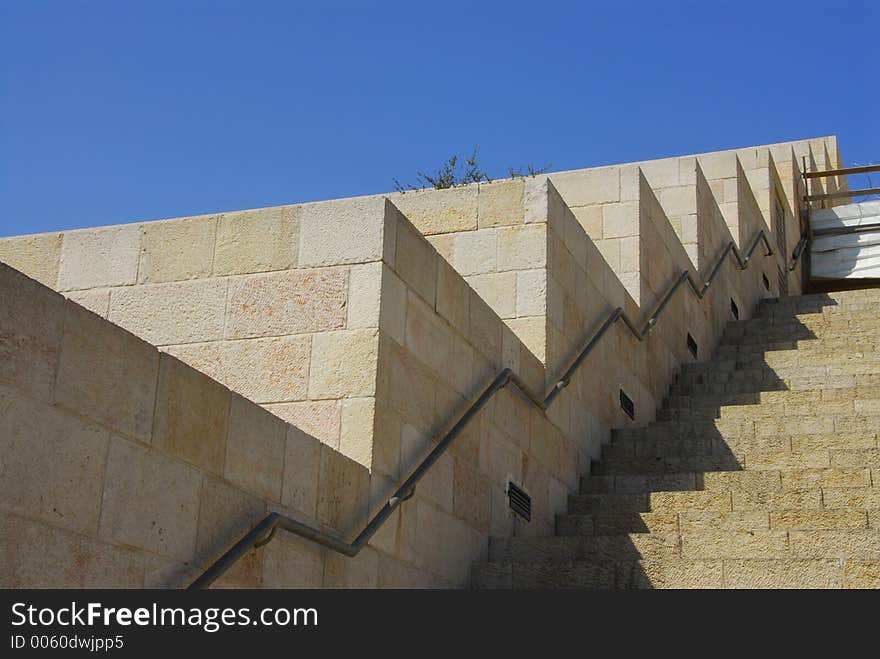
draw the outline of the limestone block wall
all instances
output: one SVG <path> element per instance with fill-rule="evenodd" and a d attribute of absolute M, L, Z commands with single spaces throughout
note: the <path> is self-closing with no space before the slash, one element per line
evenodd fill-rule
<path fill-rule="evenodd" d="M 383 225 L 374 219 L 383 215 L 385 202 L 381 197 L 354 201 L 318 203 L 74 231 L 1 240 L 2 258 L 102 316 L 143 338 L 348 455 L 363 455 L 363 420 L 372 416 L 378 331 Z M 350 377 L 339 376 L 337 365 L 344 359 Z"/>

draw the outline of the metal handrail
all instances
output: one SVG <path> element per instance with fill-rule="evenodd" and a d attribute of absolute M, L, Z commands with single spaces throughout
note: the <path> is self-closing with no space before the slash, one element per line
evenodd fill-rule
<path fill-rule="evenodd" d="M 629 318 L 622 307 L 615 308 L 570 362 L 563 375 L 543 398 L 536 396 L 522 379 L 509 368 L 502 369 L 483 390 L 479 397 L 457 416 L 439 442 L 379 510 L 351 543 L 277 512 L 270 513 L 217 560 L 190 585 L 189 589 L 206 589 L 240 558 L 253 548 L 261 547 L 271 541 L 278 528 L 298 535 L 346 556 L 355 557 L 398 506 L 412 496 L 417 483 L 446 450 L 464 428 L 498 391 L 509 384 L 516 386 L 533 405 L 545 411 L 562 389 L 568 386 L 574 373 L 613 324 L 620 320 L 640 342 L 653 330 L 660 316 L 678 289 L 686 282 L 698 299 L 702 300 L 728 255 L 734 253 L 741 270 L 745 270 L 758 243 L 763 241 L 767 249 L 766 257 L 774 254 L 773 250 L 763 230 L 759 230 L 744 258 L 733 241 L 728 243 L 704 283 L 699 286 L 688 269 L 683 270 L 669 288 L 641 329 Z"/>

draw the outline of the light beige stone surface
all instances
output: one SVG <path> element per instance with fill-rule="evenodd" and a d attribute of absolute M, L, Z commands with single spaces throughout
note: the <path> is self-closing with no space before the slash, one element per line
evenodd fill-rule
<path fill-rule="evenodd" d="M 524 220 L 524 206 L 523 202 L 524 190 L 524 179 L 512 179 L 479 184 L 478 224 L 480 228 L 515 225 L 522 224 Z"/>
<path fill-rule="evenodd" d="M 55 401 L 67 409 L 86 416 L 116 431 L 148 442 L 151 436 L 159 359 L 155 350 L 133 335 L 120 330 L 99 317 L 73 303 L 67 303 L 65 307 L 64 328 L 55 392 Z"/>
<path fill-rule="evenodd" d="M 83 533 L 95 532 L 97 527 L 109 433 L 100 427 L 69 417 L 52 406 L 23 396 L 5 387 L 0 388 L 0 505 L 4 510 L 40 519 L 47 523 Z"/>
<path fill-rule="evenodd" d="M 56 288 L 59 273 L 62 233 L 47 233 L 32 235 L 0 238 L 0 261 L 51 288 Z"/>
<path fill-rule="evenodd" d="M 309 386 L 309 397 L 314 400 L 333 398 L 368 396 L 374 393 L 375 389 L 378 345 L 378 330 L 352 330 L 351 331 L 329 332 L 315 335 L 313 339 Z"/>
<path fill-rule="evenodd" d="M 215 275 L 226 275 L 245 274 L 288 269 L 297 265 L 299 242 L 298 207 L 286 206 L 222 214 L 218 220 L 213 269 Z"/>
<path fill-rule="evenodd" d="M 217 340 L 222 339 L 228 282 L 221 280 L 200 280 L 189 282 L 176 282 L 144 286 L 116 288 L 111 291 L 109 320 L 127 329 L 153 345 L 163 345 Z"/>
<path fill-rule="evenodd" d="M 195 552 L 200 493 L 203 476 L 198 471 L 155 450 L 150 450 L 118 437 L 112 437 L 107 461 L 104 493 L 100 524 L 100 538 L 121 543 L 184 561 L 191 561 Z"/>
<path fill-rule="evenodd" d="M 229 285 L 226 325 L 226 337 L 233 339 L 288 335 L 345 328 L 347 314 L 348 270 L 340 268 L 324 268 L 315 270 L 295 270 L 278 273 L 249 276 L 230 280 Z"/>
<path fill-rule="evenodd" d="M 298 263 L 300 267 L 310 267 L 362 263 L 381 260 L 383 253 L 383 239 L 384 219 L 388 203 L 384 198 L 366 197 L 306 204 L 299 208 L 300 238 Z"/>
<path fill-rule="evenodd" d="M 286 434 L 282 493 L 281 500 L 283 505 L 296 510 L 312 518 L 316 515 L 319 477 L 321 464 L 320 459 L 321 444 L 316 440 L 294 426 L 289 426 Z"/>
<path fill-rule="evenodd" d="M 217 216 L 204 216 L 177 220 L 147 223 L 143 225 L 143 233 L 138 275 L 138 283 L 156 283 L 208 277 L 212 274 L 217 223 Z"/>
<path fill-rule="evenodd" d="M 334 399 L 330 400 L 307 401 L 266 405 L 267 409 L 277 416 L 306 433 L 331 446 L 338 448 L 339 444 L 341 417 L 341 404 L 339 400 Z"/>
<path fill-rule="evenodd" d="M 465 186 L 446 190 L 412 191 L 391 196 L 393 203 L 420 232 L 425 235 L 472 230 L 477 228 L 478 218 L 478 195 L 480 191 L 477 186 Z"/>
<path fill-rule="evenodd" d="M 141 245 L 141 226 L 133 224 L 93 229 L 73 231 L 64 234 L 62 243 L 58 290 L 86 289 L 102 286 L 131 285 L 136 284 Z"/>
<path fill-rule="evenodd" d="M 61 296 L 54 294 L 46 294 L 39 284 L 7 266 L 0 264 L 0 326 L 0 383 L 15 385 L 24 389 L 42 400 L 51 400 L 60 351 L 65 302 Z"/>
<path fill-rule="evenodd" d="M 233 393 L 230 405 L 224 474 L 225 478 L 247 491 L 254 493 L 267 500 L 280 501 L 287 429 L 286 424 L 263 408 Z"/>
<path fill-rule="evenodd" d="M 305 400 L 307 396 L 312 337 L 308 335 L 246 340 L 222 341 L 210 343 L 168 346 L 165 351 L 223 384 L 232 390 L 258 403 L 270 403 Z"/>
<path fill-rule="evenodd" d="M 157 391 L 155 422 L 152 443 L 158 449 L 219 475 L 223 475 L 230 403 L 230 394 L 229 390 L 171 356 L 162 354 Z"/>

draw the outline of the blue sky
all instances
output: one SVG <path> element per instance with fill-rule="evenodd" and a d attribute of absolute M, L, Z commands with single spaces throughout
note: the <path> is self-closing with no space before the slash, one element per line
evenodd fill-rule
<path fill-rule="evenodd" d="M 847 163 L 880 162 L 880 93 L 876 84 L 879 1 L 650 2 L 392 3 L 165 1 L 0 0 L 0 236 L 384 192 L 448 158 L 480 144 L 480 161 L 491 175 L 504 176 L 508 166 L 551 164 L 554 171 L 832 134 L 838 134 Z"/>

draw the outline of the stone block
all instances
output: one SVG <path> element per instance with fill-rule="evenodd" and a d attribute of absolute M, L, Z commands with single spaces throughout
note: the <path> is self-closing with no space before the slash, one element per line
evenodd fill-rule
<path fill-rule="evenodd" d="M 517 291 L 518 273 L 511 271 L 471 276 L 468 282 L 474 290 L 495 312 L 500 318 L 512 318 L 517 316 Z"/>
<path fill-rule="evenodd" d="M 247 274 L 296 268 L 299 248 L 299 225 L 297 219 L 299 208 L 293 205 L 222 214 L 218 220 L 216 244 L 214 255 L 214 275 Z"/>
<path fill-rule="evenodd" d="M 363 197 L 307 204 L 300 206 L 300 221 L 299 267 L 311 267 L 363 263 L 382 260 L 383 255 L 385 218 L 390 202 L 383 197 Z"/>
<path fill-rule="evenodd" d="M 550 175 L 550 180 L 565 200 L 568 205 L 572 207 L 615 202 L 620 199 L 620 167 L 607 167 L 554 174 Z"/>
<path fill-rule="evenodd" d="M 65 308 L 64 298 L 47 289 L 38 283 L 7 266 L 0 264 L 0 365 L 0 383 L 8 384 L 46 401 L 52 401 L 52 391 L 58 364 Z"/>
<path fill-rule="evenodd" d="M 435 303 L 438 257 L 433 247 L 406 222 L 401 221 L 397 223 L 396 260 L 396 273 L 429 304 L 433 307 Z"/>
<path fill-rule="evenodd" d="M 448 326 L 422 298 L 410 291 L 407 300 L 406 325 L 406 339 L 405 344 L 414 357 L 428 366 L 439 374 L 446 373 L 453 361 L 453 335 Z"/>
<path fill-rule="evenodd" d="M 498 248 L 497 267 L 499 271 L 510 270 L 523 270 L 545 267 L 547 262 L 547 234 L 545 225 L 532 225 L 519 227 L 507 227 L 498 230 Z"/>
<path fill-rule="evenodd" d="M 211 275 L 214 256 L 214 247 L 217 228 L 217 216 L 202 216 L 189 218 L 146 223 L 142 225 L 143 231 L 140 260 L 138 271 L 138 283 L 159 283 L 207 277 Z"/>
<path fill-rule="evenodd" d="M 3 569 L 0 573 L 0 587 L 9 589 L 38 588 L 60 588 L 83 589 L 108 588 L 141 588 L 144 577 L 144 558 L 142 554 L 129 548 L 111 545 L 82 535 L 11 515 L 0 514 L 0 553 L 4 558 Z"/>
<path fill-rule="evenodd" d="M 378 587 L 378 576 L 379 554 L 374 550 L 366 546 L 356 557 L 348 557 L 332 552 L 327 552 L 325 559 L 323 588 L 362 589 L 374 589 Z"/>
<path fill-rule="evenodd" d="M 341 405 L 339 400 L 321 400 L 265 405 L 266 409 L 282 419 L 323 443 L 338 448 L 339 444 L 341 417 Z"/>
<path fill-rule="evenodd" d="M 369 469 L 372 463 L 375 398 L 350 398 L 341 401 L 341 414 L 339 450 L 349 458 Z"/>
<path fill-rule="evenodd" d="M 113 289 L 95 289 L 79 291 L 72 291 L 65 293 L 65 297 L 70 300 L 89 310 L 103 318 L 107 318 L 109 314 L 110 291 Z"/>
<path fill-rule="evenodd" d="M 280 501 L 287 430 L 287 424 L 263 408 L 233 393 L 230 406 L 224 475 L 226 479 L 247 491 L 272 501 Z"/>
<path fill-rule="evenodd" d="M 487 229 L 485 230 L 471 231 L 455 235 L 453 246 L 453 257 L 452 264 L 461 275 L 466 276 L 496 271 L 497 267 L 497 229 Z"/>
<path fill-rule="evenodd" d="M 312 400 L 332 398 L 371 396 L 375 394 L 378 356 L 378 330 L 372 329 L 318 333 L 313 337 L 309 388 L 309 395 Z"/>
<path fill-rule="evenodd" d="M 73 414 L 24 396 L 11 389 L 0 386 L 0 456 L 0 500 L 4 509 L 87 534 L 96 532 L 100 508 L 105 462 L 109 437 L 107 431 L 83 421 Z"/>
<path fill-rule="evenodd" d="M 763 561 L 749 560 L 725 560 L 725 587 L 730 588 L 763 588 L 786 589 L 821 588 L 840 588 L 843 580 L 843 571 L 837 560 L 767 560 Z"/>
<path fill-rule="evenodd" d="M 104 286 L 114 286 L 131 285 L 136 283 L 140 250 L 142 229 L 140 225 L 131 224 L 93 229 L 88 229 L 66 232 L 62 239 L 60 270 L 58 281 L 59 290 L 87 289 Z"/>
<path fill-rule="evenodd" d="M 603 239 L 620 238 L 639 235 L 639 205 L 635 202 L 628 202 L 604 206 L 603 211 Z"/>
<path fill-rule="evenodd" d="M 453 507 L 454 515 L 482 533 L 488 533 L 491 520 L 491 489 L 489 480 L 485 475 L 460 459 L 456 459 L 454 467 Z"/>
<path fill-rule="evenodd" d="M 441 259 L 438 264 L 436 311 L 444 318 L 461 334 L 467 334 L 469 326 L 469 296 L 468 285 L 454 269 L 445 261 Z"/>
<path fill-rule="evenodd" d="M 380 325 L 384 332 L 400 345 L 404 344 L 405 336 L 407 288 L 405 283 L 399 278 L 395 272 L 383 264 L 382 287 L 380 306 Z"/>
<path fill-rule="evenodd" d="M 419 190 L 391 196 L 391 201 L 423 235 L 427 235 L 466 231 L 476 229 L 478 224 L 478 196 L 481 192 L 476 185 L 472 185 L 440 190 Z"/>
<path fill-rule="evenodd" d="M 198 518 L 197 540 L 194 560 L 197 565 L 206 567 L 221 556 L 245 534 L 260 522 L 266 515 L 266 504 L 256 496 L 243 492 L 227 483 L 207 476 L 203 482 Z M 214 586 L 231 585 L 248 588 L 257 588 L 261 585 L 263 552 L 252 550 L 240 558 Z"/>
<path fill-rule="evenodd" d="M 132 546 L 186 562 L 193 559 L 195 549 L 202 475 L 198 470 L 153 450 L 149 450 L 121 438 L 112 436 L 108 455 L 99 534 L 102 539 Z"/>
<path fill-rule="evenodd" d="M 43 234 L 9 237 L 0 239 L 0 262 L 4 263 L 53 289 L 57 287 L 62 239 L 62 233 L 47 233 Z"/>
<path fill-rule="evenodd" d="M 298 334 L 344 328 L 347 316 L 348 270 L 343 268 L 325 268 L 316 270 L 298 270 L 260 275 L 254 275 L 230 280 L 226 326 L 226 338 L 247 338 Z"/>
<path fill-rule="evenodd" d="M 323 587 L 324 557 L 328 552 L 318 545 L 292 534 L 279 533 L 277 537 L 263 549 L 263 577 L 262 582 L 264 587 L 276 589 L 310 588 L 314 589 Z"/>
<path fill-rule="evenodd" d="M 346 534 L 360 531 L 366 521 L 369 492 L 369 473 L 364 467 L 326 445 L 322 445 L 320 457 L 320 477 L 318 490 L 317 511 L 318 521 Z"/>
<path fill-rule="evenodd" d="M 245 397 L 258 403 L 271 403 L 303 400 L 307 398 L 309 365 L 311 356 L 311 336 L 298 336 L 278 337 L 171 346 L 164 348 L 165 351 Z"/>
<path fill-rule="evenodd" d="M 297 428 L 290 426 L 287 430 L 284 465 L 282 495 L 282 504 L 306 515 L 314 519 L 317 509 L 318 485 L 320 473 L 320 458 L 321 444 L 312 437 Z"/>
<path fill-rule="evenodd" d="M 169 355 L 162 355 L 160 363 L 155 420 L 152 444 L 163 451 L 218 475 L 223 475 L 230 402 L 230 391 L 220 384 Z"/>
<path fill-rule="evenodd" d="M 478 228 L 484 228 L 522 224 L 524 220 L 524 183 L 523 179 L 494 181 L 479 184 L 478 215 Z"/>
<path fill-rule="evenodd" d="M 218 340 L 223 337 L 224 318 L 226 306 L 227 280 L 215 279 L 116 288 L 111 291 L 109 319 L 154 345 L 164 345 Z"/>
<path fill-rule="evenodd" d="M 348 310 L 346 327 L 350 329 L 363 328 L 378 328 L 380 321 L 381 297 L 383 285 L 383 270 L 387 267 L 381 261 L 352 267 L 349 274 Z"/>
<path fill-rule="evenodd" d="M 524 271 L 517 272 L 515 316 L 519 317 L 534 316 L 543 316 L 546 310 L 547 278 L 546 270 L 541 269 L 536 270 Z"/>
<path fill-rule="evenodd" d="M 66 408 L 109 427 L 114 430 L 148 443 L 151 435 L 159 358 L 158 352 L 140 339 L 73 303 L 65 304 L 64 332 L 55 391 L 55 401 Z"/>

